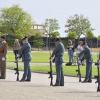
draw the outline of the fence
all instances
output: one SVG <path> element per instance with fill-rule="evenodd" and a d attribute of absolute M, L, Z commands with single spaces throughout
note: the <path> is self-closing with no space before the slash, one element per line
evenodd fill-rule
<path fill-rule="evenodd" d="M 50 48 L 48 47 L 53 48 L 55 47 L 54 40 L 55 42 L 55 38 L 44 37 L 38 38 L 38 39 L 33 36 L 32 36 L 28 38 L 29 43 L 31 44 L 32 48 L 41 48 L 43 50 L 47 50 Z M 92 48 L 96 48 L 100 47 L 100 41 L 97 40 L 97 38 L 90 39 L 80 38 L 81 41 L 86 41 L 89 47 Z M 75 46 L 75 49 L 77 47 L 78 43 L 78 39 L 74 39 L 76 40 L 67 37 L 62 37 L 64 38 L 60 38 L 62 43 L 64 44 L 65 48 L 67 48 L 68 44 L 68 40 L 71 39 L 73 42 Z M 14 42 L 15 37 L 10 35 L 8 35 L 7 37 L 6 35 L 6 40 L 8 43 L 8 45 L 12 47 Z M 42 44 L 40 43 L 43 42 L 43 45 L 41 46 L 38 45 Z M 19 40 L 21 45 L 22 45 L 21 40 Z M 36 41 L 37 39 L 37 44 L 38 46 L 36 46 Z"/>

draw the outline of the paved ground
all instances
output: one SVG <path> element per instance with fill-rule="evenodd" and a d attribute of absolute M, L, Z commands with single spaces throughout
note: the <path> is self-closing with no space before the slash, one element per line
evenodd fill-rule
<path fill-rule="evenodd" d="M 98 85 L 94 83 L 96 81 L 94 80 L 93 79 L 93 83 L 81 83 L 78 82 L 78 78 L 73 77 L 69 77 L 65 76 L 65 86 L 63 87 L 55 87 L 49 86 L 50 80 L 51 79 L 48 79 L 49 74 L 44 74 L 32 73 L 32 81 L 30 82 L 16 82 L 16 75 L 14 75 L 14 71 L 12 70 L 7 70 L 7 78 L 4 80 L 1 79 L 0 82 L 0 100 L 100 100 L 100 92 L 98 93 L 96 92 L 97 86 Z M 20 71 L 20 79 L 21 77 L 23 73 L 24 72 Z M 55 74 L 53 80 L 55 81 Z"/>

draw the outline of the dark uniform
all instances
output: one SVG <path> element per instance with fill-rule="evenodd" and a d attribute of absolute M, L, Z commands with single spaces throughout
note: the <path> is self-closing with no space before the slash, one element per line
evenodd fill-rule
<path fill-rule="evenodd" d="M 81 61 L 85 59 L 86 59 L 86 73 L 85 80 L 82 82 L 92 82 L 91 78 L 92 76 L 92 65 L 93 61 L 90 49 L 88 48 L 90 47 L 86 47 L 80 52 L 79 57 L 81 57 L 84 53 L 84 56 L 81 60 Z M 84 43 L 83 44 L 84 46 Z"/>
<path fill-rule="evenodd" d="M 54 86 L 64 86 L 64 78 L 63 71 L 62 64 L 64 61 L 63 57 L 64 53 L 64 45 L 60 42 L 59 43 L 55 48 L 52 53 L 51 57 L 55 56 L 55 60 L 56 70 L 56 82 Z M 60 39 L 58 37 L 55 42 L 60 41 Z"/>
<path fill-rule="evenodd" d="M 22 79 L 19 81 L 31 81 L 31 73 L 30 66 L 30 62 L 32 58 L 31 53 L 30 55 L 31 49 L 31 47 L 29 43 L 27 42 L 24 44 L 23 45 L 19 50 L 18 54 L 21 55 L 22 55 L 22 62 L 24 62 L 24 73 Z M 21 40 L 24 40 L 28 37 L 25 37 Z"/>

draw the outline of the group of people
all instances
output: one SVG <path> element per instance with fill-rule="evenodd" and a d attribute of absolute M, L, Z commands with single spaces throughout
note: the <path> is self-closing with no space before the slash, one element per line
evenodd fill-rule
<path fill-rule="evenodd" d="M 56 73 L 57 73 L 56 76 L 56 81 L 54 85 L 55 86 L 64 86 L 64 76 L 63 71 L 62 64 L 64 61 L 63 57 L 64 55 L 64 45 L 61 43 L 59 38 L 58 37 L 55 41 L 55 44 L 56 46 L 52 53 L 51 57 L 54 57 L 55 55 L 55 59 Z M 92 82 L 92 76 L 91 78 L 92 74 L 92 65 L 93 61 L 91 52 L 88 46 L 87 47 L 87 43 L 84 41 L 85 42 L 80 41 L 78 46 L 77 47 L 78 52 L 77 50 L 77 57 L 79 65 L 81 61 L 81 64 L 83 60 L 86 59 L 86 75 L 84 81 L 81 83 Z M 74 47 L 71 40 L 69 40 L 68 53 L 69 56 L 71 61 L 72 61 L 72 64 L 74 64 L 73 56 L 74 54 Z"/>
<path fill-rule="evenodd" d="M 73 49 L 75 49 L 74 45 L 70 39 L 68 42 L 68 50 L 69 62 L 67 62 L 71 65 L 75 65 L 74 62 L 75 64 L 74 59 L 74 54 L 75 50 Z M 82 41 L 79 41 L 77 48 L 76 56 L 80 55 L 79 54 L 83 49 L 82 45 Z"/>
<path fill-rule="evenodd" d="M 28 40 L 27 37 L 23 37 L 21 40 L 23 44 L 21 47 L 18 41 L 18 39 L 15 40 L 13 49 L 15 56 L 15 60 L 17 60 L 22 57 L 22 61 L 24 64 L 24 72 L 22 77 L 20 81 L 18 82 L 31 81 L 31 77 L 30 62 L 32 60 L 31 51 L 31 47 L 29 43 L 28 44 Z M 64 53 L 65 49 L 63 43 L 61 43 L 60 38 L 56 38 L 55 42 L 55 46 L 56 46 L 53 51 L 51 56 L 50 59 L 54 58 L 53 62 L 54 61 L 55 62 L 56 70 L 56 81 L 54 85 L 55 86 L 64 86 L 64 78 L 63 69 L 62 65 L 64 61 Z M 85 42 L 79 42 L 79 44 L 77 48 L 78 50 L 77 54 L 78 56 L 79 61 L 81 61 L 82 62 L 85 58 L 86 60 L 86 76 L 84 82 L 83 80 L 83 84 L 85 82 L 92 82 L 91 78 L 92 70 L 92 57 L 90 49 L 87 47 L 87 43 Z M 6 62 L 7 46 L 7 42 L 5 41 L 5 37 L 3 36 L 1 36 L 0 41 L 1 41 L 0 48 L 0 69 L 1 75 L 0 79 L 5 79 L 6 77 Z M 74 49 L 72 43 L 71 39 L 69 42 L 68 50 L 68 54 L 72 61 L 72 63 L 74 63 L 73 56 Z"/>
<path fill-rule="evenodd" d="M 21 58 L 22 56 L 22 60 L 24 63 L 24 73 L 21 80 L 20 81 L 20 82 L 25 81 L 31 81 L 31 75 L 30 66 L 30 62 L 32 58 L 31 53 L 30 55 L 31 49 L 31 47 L 29 43 L 28 44 L 28 40 L 27 37 L 23 37 L 21 40 L 23 44 L 22 48 L 21 46 L 20 48 L 20 44 L 18 40 L 19 39 L 15 39 L 14 46 L 13 47 L 13 51 L 15 55 L 15 62 L 19 56 L 19 54 Z M 0 79 L 5 79 L 6 77 L 6 61 L 7 49 L 8 45 L 5 39 L 6 39 L 5 36 L 1 36 L 0 39 L 0 76 L 1 74 Z"/>

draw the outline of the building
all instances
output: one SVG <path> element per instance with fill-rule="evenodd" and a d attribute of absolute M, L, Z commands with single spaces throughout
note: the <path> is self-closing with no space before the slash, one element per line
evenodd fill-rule
<path fill-rule="evenodd" d="M 33 34 L 38 33 L 40 33 L 42 37 L 44 37 L 46 32 L 46 30 L 42 27 L 45 25 L 41 24 L 34 24 L 32 28 L 31 29 L 31 30 Z"/>

